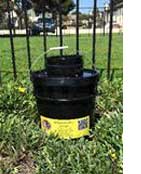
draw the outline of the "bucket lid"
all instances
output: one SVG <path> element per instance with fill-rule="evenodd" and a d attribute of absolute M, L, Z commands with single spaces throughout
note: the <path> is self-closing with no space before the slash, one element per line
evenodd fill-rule
<path fill-rule="evenodd" d="M 41 84 L 47 86 L 85 86 L 90 85 L 96 83 L 97 83 L 97 82 L 99 78 L 99 72 L 95 70 L 95 71 L 87 69 L 86 68 L 83 72 L 82 76 L 76 77 L 49 77 L 47 71 L 45 70 L 38 71 L 34 72 L 32 72 L 31 76 L 31 80 L 32 80 L 34 84 Z"/>
<path fill-rule="evenodd" d="M 66 65 L 79 64 L 83 64 L 82 55 L 65 55 L 61 56 L 55 56 L 47 57 L 46 60 L 46 64 L 47 62 L 46 66 L 51 65 Z"/>

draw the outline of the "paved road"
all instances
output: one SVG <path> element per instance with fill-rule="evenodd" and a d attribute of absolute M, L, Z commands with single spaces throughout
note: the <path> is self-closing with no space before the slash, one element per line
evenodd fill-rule
<path fill-rule="evenodd" d="M 68 28 L 70 29 L 63 30 L 63 34 L 65 35 L 76 34 L 76 29 L 74 28 Z M 81 34 L 92 34 L 93 33 L 93 29 L 80 29 L 79 32 Z M 16 30 L 16 34 L 19 35 L 17 34 L 21 35 L 25 35 L 26 34 L 26 30 L 24 29 L 22 30 Z M 0 30 L 0 35 L 9 35 L 9 30 Z M 120 33 L 123 31 L 120 29 L 114 28 L 113 31 L 113 33 Z M 98 28 L 97 30 L 96 28 L 96 33 L 103 33 L 103 29 Z M 108 33 L 109 31 L 109 29 L 106 29 L 105 32 Z M 49 33 L 49 35 L 55 35 L 57 34 Z M 59 30 L 58 28 L 58 32 L 59 34 Z M 42 36 L 42 33 L 41 34 Z"/>

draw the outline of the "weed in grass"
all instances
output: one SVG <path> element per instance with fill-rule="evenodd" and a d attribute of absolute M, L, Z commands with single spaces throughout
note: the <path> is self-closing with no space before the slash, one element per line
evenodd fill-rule
<path fill-rule="evenodd" d="M 35 121 L 38 115 L 37 112 L 35 99 L 32 94 L 32 90 L 29 90 L 30 83 L 20 82 L 12 83 L 12 82 L 0 89 L 0 100 L 1 104 L 0 111 L 0 151 L 1 169 L 0 174 L 24 174 L 23 171 L 36 174 L 63 174 L 85 174 L 83 173 L 92 174 L 122 174 L 122 98 L 122 80 L 118 79 L 110 83 L 103 79 L 99 85 L 99 94 L 97 102 L 97 109 L 101 116 L 95 126 L 95 128 L 92 132 L 94 135 L 90 142 L 88 139 L 83 138 L 76 140 L 61 140 L 53 136 L 48 136 L 43 132 Z M 26 92 L 22 93 L 18 90 L 19 86 L 25 88 Z"/>

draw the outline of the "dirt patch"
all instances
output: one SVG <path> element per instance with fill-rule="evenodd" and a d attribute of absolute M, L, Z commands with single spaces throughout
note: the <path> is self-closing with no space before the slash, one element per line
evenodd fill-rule
<path fill-rule="evenodd" d="M 0 174 L 11 174 L 13 172 L 16 174 L 35 174 L 35 167 L 34 162 L 32 156 L 33 155 L 28 154 L 24 154 L 21 156 L 16 160 L 12 159 L 13 158 L 6 156 L 8 157 L 2 157 L 4 156 L 0 155 Z"/>
<path fill-rule="evenodd" d="M 35 172 L 35 167 L 33 159 L 31 155 L 29 154 L 27 155 L 23 155 L 23 156 L 19 161 L 19 168 L 18 166 L 19 170 L 18 174 L 34 174 Z"/>

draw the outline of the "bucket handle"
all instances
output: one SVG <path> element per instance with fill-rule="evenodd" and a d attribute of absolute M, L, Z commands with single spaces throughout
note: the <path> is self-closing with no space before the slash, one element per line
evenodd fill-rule
<path fill-rule="evenodd" d="M 37 60 L 36 58 L 31 67 L 32 70 L 33 66 L 35 66 L 39 59 L 46 54 L 47 54 L 51 51 L 58 50 L 63 50 L 68 48 L 68 46 L 62 46 L 58 47 L 52 47 L 50 48 L 45 52 L 38 57 L 37 56 Z"/>

